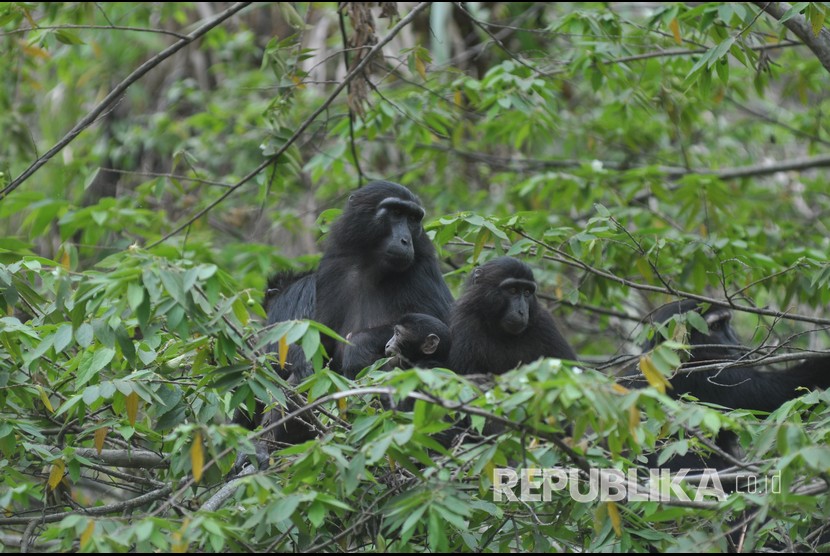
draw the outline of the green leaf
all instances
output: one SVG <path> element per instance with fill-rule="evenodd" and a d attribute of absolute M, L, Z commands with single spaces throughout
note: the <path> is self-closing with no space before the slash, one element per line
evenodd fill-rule
<path fill-rule="evenodd" d="M 56 353 L 62 353 L 72 340 L 72 328 L 71 324 L 66 323 L 61 325 L 55 333 L 54 346 Z"/>
<path fill-rule="evenodd" d="M 115 350 L 111 348 L 101 348 L 93 352 L 88 351 L 83 354 L 78 369 L 78 375 L 76 381 L 76 388 L 80 388 L 88 382 L 111 361 L 115 354 Z"/>
<path fill-rule="evenodd" d="M 136 282 L 129 282 L 127 289 L 127 298 L 129 307 L 134 311 L 136 311 L 143 301 L 144 297 L 145 291 L 142 285 Z"/>
<path fill-rule="evenodd" d="M 75 45 L 86 44 L 75 32 L 65 29 L 59 29 L 54 31 L 56 39 L 60 42 L 69 45 Z"/>
<path fill-rule="evenodd" d="M 76 341 L 80 347 L 86 348 L 90 346 L 92 342 L 94 335 L 93 327 L 88 323 L 84 323 L 79 326 L 75 332 L 75 337 Z"/>

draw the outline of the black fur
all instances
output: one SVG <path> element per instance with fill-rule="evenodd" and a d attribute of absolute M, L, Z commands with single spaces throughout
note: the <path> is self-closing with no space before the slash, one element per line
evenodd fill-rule
<path fill-rule="evenodd" d="M 396 321 L 406 313 L 425 313 L 447 323 L 453 300 L 441 273 L 435 250 L 422 225 L 424 211 L 418 198 L 404 186 L 386 181 L 375 181 L 353 193 L 339 219 L 332 225 L 318 270 L 307 274 L 286 273 L 272 277 L 266 297 L 267 325 L 293 319 L 311 318 L 327 326 L 344 337 L 370 336 L 365 349 L 378 351 L 380 357 Z M 367 358 L 366 353 L 352 352 L 331 338 L 324 337 L 322 342 L 331 359 L 330 368 L 351 377 L 364 366 L 359 362 Z M 290 346 L 287 364 L 289 382 L 298 383 L 313 371 L 298 346 Z M 278 442 L 295 442 L 310 437 L 310 431 L 301 426 L 285 426 L 273 435 Z M 241 418 L 238 411 L 234 422 L 251 425 Z M 344 356 L 352 359 L 344 362 Z"/>
<path fill-rule="evenodd" d="M 734 409 L 746 409 L 770 412 L 803 393 L 800 388 L 827 388 L 830 384 L 830 356 L 817 359 L 808 359 L 788 370 L 766 370 L 762 367 L 732 366 L 706 371 L 693 371 L 696 366 L 739 361 L 746 353 L 730 324 L 732 316 L 730 309 L 714 306 L 703 309 L 700 303 L 691 299 L 667 304 L 655 311 L 649 321 L 653 323 L 666 323 L 674 316 L 693 311 L 698 311 L 710 327 L 707 335 L 690 327 L 689 343 L 691 347 L 689 360 L 669 380 L 673 388 L 666 392 L 674 399 L 688 393 L 702 401 Z M 702 457 L 692 453 L 675 456 L 661 466 L 672 470 L 709 468 L 724 469 L 733 465 L 718 453 Z M 735 435 L 724 431 L 716 439 L 717 446 L 726 453 L 739 457 L 740 453 Z M 636 367 L 626 371 L 619 382 L 630 388 L 643 388 L 649 385 Z M 663 338 L 656 333 L 654 338 L 642 346 L 643 352 L 653 349 Z M 648 459 L 650 467 L 657 467 L 658 454 L 651 454 Z"/>
<path fill-rule="evenodd" d="M 423 368 L 445 367 L 448 363 L 451 342 L 449 327 L 442 321 L 430 315 L 419 313 L 406 313 L 394 325 L 377 327 L 352 334 L 347 338 L 349 344 L 342 346 L 341 364 L 344 375 L 353 377 L 361 370 L 384 357 L 393 358 L 382 368 L 389 370 L 399 367 L 404 368 L 418 367 Z"/>
<path fill-rule="evenodd" d="M 389 182 L 378 181 L 369 184 L 352 195 L 341 217 L 333 226 L 317 275 L 315 319 L 343 335 L 384 326 L 390 326 L 406 313 L 418 312 L 427 314 L 447 323 L 453 300 L 441 273 L 434 248 L 420 223 L 423 213 L 418 199 L 405 187 Z M 400 200 L 406 204 L 399 207 L 382 208 L 389 199 Z M 325 345 L 332 354 L 333 341 Z M 341 362 L 334 359 L 333 366 L 337 370 Z"/>
<path fill-rule="evenodd" d="M 384 348 L 387 341 L 393 332 L 393 325 L 385 325 L 349 334 L 345 337 L 349 343 L 337 345 L 341 373 L 345 376 L 353 378 L 363 369 L 378 360 L 384 357 Z"/>
<path fill-rule="evenodd" d="M 449 327 L 443 322 L 429 315 L 418 313 L 410 313 L 403 316 L 394 326 L 392 336 L 385 345 L 385 355 L 393 358 L 390 362 L 391 366 L 429 368 L 442 367 L 448 365 L 451 346 L 451 335 Z"/>
<path fill-rule="evenodd" d="M 746 352 L 730 325 L 732 315 L 729 309 L 713 306 L 701 311 L 699 302 L 690 300 L 667 304 L 654 312 L 651 322 L 664 323 L 675 315 L 697 310 L 709 324 L 709 334 L 703 334 L 690 327 L 690 358 L 676 374 L 669 379 L 673 388 L 667 392 L 675 398 L 687 393 L 703 401 L 734 409 L 738 408 L 771 412 L 787 401 L 801 395 L 799 388 L 827 388 L 830 384 L 830 357 L 807 360 L 787 370 L 773 370 L 760 367 L 734 366 L 699 372 L 694 371 L 695 366 L 722 362 L 726 363 L 738 361 Z M 628 370 L 622 382 L 628 386 L 638 388 L 648 386 L 637 368 Z M 662 339 L 655 333 L 655 338 L 643 346 L 644 352 L 654 347 Z"/>
<path fill-rule="evenodd" d="M 422 226 L 423 209 L 418 198 L 402 185 L 377 180 L 354 192 L 341 216 L 332 226 L 319 268 L 314 274 L 279 277 L 276 282 L 285 289 L 272 298 L 267 308 L 269 324 L 297 318 L 312 318 L 344 336 L 374 329 L 391 331 L 393 323 L 405 313 L 418 312 L 433 316 L 444 322 L 448 322 L 452 298 L 441 273 L 434 248 Z M 336 371 L 351 374 L 352 369 L 344 369 L 342 358 L 346 351 L 333 340 L 324 337 L 323 344 L 332 357 L 331 365 Z M 288 358 L 297 381 L 311 373 L 299 350 L 293 349 Z"/>
<path fill-rule="evenodd" d="M 490 261 L 475 270 L 468 282 L 464 292 L 455 305 L 451 319 L 452 346 L 450 356 L 450 368 L 460 374 L 503 373 L 525 363 L 529 363 L 543 357 L 554 357 L 576 361 L 576 354 L 559 331 L 552 317 L 540 305 L 536 297 L 536 283 L 531 268 L 521 261 L 508 257 L 502 257 Z"/>

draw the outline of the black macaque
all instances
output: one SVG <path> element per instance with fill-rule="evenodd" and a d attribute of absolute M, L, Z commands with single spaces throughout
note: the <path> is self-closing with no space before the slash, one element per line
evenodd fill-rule
<path fill-rule="evenodd" d="M 448 364 L 451 345 L 451 335 L 449 327 L 443 322 L 429 315 L 418 313 L 410 313 L 405 315 L 395 323 L 392 336 L 385 345 L 385 355 L 392 358 L 389 362 L 394 366 L 428 368 L 442 367 Z"/>
<path fill-rule="evenodd" d="M 689 358 L 669 380 L 672 386 L 667 392 L 673 399 L 689 393 L 701 401 L 736 409 L 745 409 L 771 412 L 789 400 L 801 395 L 800 388 L 827 388 L 830 384 L 830 356 L 806 360 L 787 370 L 764 370 L 758 367 L 735 365 L 748 352 L 738 339 L 731 325 L 732 312 L 727 308 L 714 306 L 703 308 L 705 304 L 692 300 L 684 300 L 663 305 L 650 318 L 650 322 L 665 323 L 674 316 L 692 311 L 700 313 L 708 325 L 709 333 L 704 334 L 691 327 Z M 676 456 L 662 466 L 673 470 L 706 468 L 723 469 L 733 466 L 728 459 L 716 453 L 704 457 L 689 453 L 684 456 Z M 643 388 L 649 385 L 636 367 L 625 372 L 619 382 L 630 388 Z M 740 456 L 734 434 L 725 432 L 717 436 L 716 444 L 724 452 L 733 456 Z M 695 367 L 716 363 L 734 364 L 718 369 L 695 371 Z M 643 353 L 651 349 L 661 340 L 656 333 L 655 338 L 642 346 Z M 657 454 L 649 458 L 650 466 L 657 467 Z"/>
<path fill-rule="evenodd" d="M 332 226 L 318 271 L 297 278 L 281 293 L 277 294 L 268 310 L 269 324 L 295 318 L 311 318 L 331 328 L 342 336 L 392 326 L 403 314 L 415 312 L 427 314 L 447 323 L 453 299 L 444 281 L 434 248 L 421 223 L 424 211 L 417 197 L 401 185 L 384 181 L 375 181 L 353 193 L 342 215 Z M 331 366 L 335 370 L 343 373 L 343 351 L 331 338 L 324 338 L 323 343 L 328 353 L 332 355 Z M 293 358 L 293 372 L 299 380 L 310 373 L 308 365 Z"/>
<path fill-rule="evenodd" d="M 442 321 L 430 315 L 419 313 L 406 313 L 391 326 L 378 327 L 351 334 L 346 338 L 350 343 L 341 347 L 342 373 L 347 376 L 355 376 L 359 371 L 384 357 L 392 358 L 382 367 L 387 371 L 396 367 L 409 368 L 415 367 L 424 368 L 444 367 L 448 364 L 451 341 L 449 327 Z"/>
<path fill-rule="evenodd" d="M 808 359 L 787 370 L 765 370 L 761 368 L 736 365 L 705 371 L 694 371 L 696 366 L 739 361 L 747 351 L 738 339 L 731 325 L 732 314 L 728 308 L 712 306 L 702 310 L 698 301 L 685 300 L 661 306 L 651 317 L 652 322 L 664 323 L 674 316 L 692 311 L 699 312 L 708 324 L 709 334 L 704 334 L 692 328 L 689 338 L 690 358 L 670 380 L 672 388 L 668 393 L 676 398 L 688 393 L 703 401 L 734 409 L 738 408 L 771 412 L 787 401 L 800 395 L 799 388 L 827 388 L 830 384 L 830 356 L 816 359 Z M 622 384 L 635 388 L 646 387 L 647 383 L 636 368 L 625 373 Z M 644 352 L 653 348 L 660 339 L 655 339 L 643 346 Z"/>
<path fill-rule="evenodd" d="M 339 220 L 332 225 L 318 270 L 314 273 L 277 275 L 269 288 L 280 289 L 267 299 L 268 325 L 291 319 L 312 318 L 346 337 L 385 329 L 383 343 L 391 336 L 394 323 L 406 313 L 424 313 L 447 323 L 453 299 L 440 270 L 435 250 L 422 225 L 425 212 L 418 198 L 404 186 L 386 181 L 375 181 L 353 192 Z M 351 377 L 363 367 L 353 361 L 344 366 L 343 357 L 349 352 L 330 337 L 322 339 L 333 370 Z M 298 346 L 290 346 L 285 376 L 293 383 L 299 383 L 312 372 Z M 306 428 L 282 427 L 271 436 L 276 442 L 291 443 L 310 438 L 312 434 Z M 245 418 L 235 418 L 235 422 L 256 425 Z"/>
<path fill-rule="evenodd" d="M 576 354 L 559 331 L 552 317 L 538 302 L 536 295 L 537 286 L 531 268 L 519 260 L 508 257 L 501 257 L 490 261 L 475 269 L 453 311 L 450 325 L 452 341 L 450 356 L 450 368 L 460 374 L 501 374 L 524 363 L 529 363 L 543 357 L 552 357 L 576 361 Z"/>

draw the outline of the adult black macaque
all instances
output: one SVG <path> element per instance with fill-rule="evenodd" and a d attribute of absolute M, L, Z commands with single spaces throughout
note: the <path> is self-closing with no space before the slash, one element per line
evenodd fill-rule
<path fill-rule="evenodd" d="M 531 268 L 519 260 L 508 257 L 502 257 L 490 261 L 475 269 L 453 311 L 450 325 L 452 341 L 450 356 L 450 368 L 460 374 L 501 374 L 524 363 L 529 363 L 543 357 L 553 357 L 571 360 L 577 360 L 574 351 L 559 331 L 551 315 L 540 306 L 536 297 L 537 286 Z"/>
<path fill-rule="evenodd" d="M 688 361 L 669 379 L 672 387 L 668 392 L 674 399 L 688 393 L 702 401 L 728 407 L 772 412 L 787 401 L 800 395 L 799 388 L 827 388 L 830 384 L 830 356 L 816 359 L 808 359 L 788 370 L 764 370 L 760 368 L 739 365 L 704 371 L 694 371 L 696 366 L 739 361 L 746 351 L 731 327 L 732 312 L 727 308 L 714 306 L 703 309 L 701 303 L 693 300 L 683 300 L 665 305 L 654 312 L 650 322 L 666 323 L 672 316 L 694 311 L 699 312 L 707 323 L 709 331 L 706 335 L 692 328 L 688 342 L 691 347 Z M 648 385 L 637 368 L 626 372 L 621 382 L 626 386 L 640 388 Z M 653 348 L 661 340 L 656 336 L 642 347 L 644 352 Z"/>
<path fill-rule="evenodd" d="M 338 220 L 332 225 L 318 270 L 307 274 L 282 274 L 272 279 L 267 300 L 268 325 L 291 319 L 310 318 L 327 326 L 345 338 L 384 329 L 380 353 L 391 335 L 394 323 L 407 313 L 424 313 L 447 323 L 453 299 L 441 273 L 434 247 L 423 229 L 424 210 L 418 198 L 404 186 L 386 181 L 375 181 L 354 192 Z M 290 382 L 298 383 L 312 372 L 298 346 L 290 346 L 286 373 Z M 349 352 L 331 338 L 324 337 L 322 342 L 331 359 L 330 368 L 351 377 L 359 370 L 354 363 L 344 368 L 343 355 Z M 290 427 L 280 429 L 273 435 L 278 442 L 292 442 L 308 436 L 289 431 Z M 236 423 L 256 425 L 240 417 L 237 411 Z"/>
<path fill-rule="evenodd" d="M 692 328 L 689 337 L 689 358 L 669 380 L 672 386 L 667 392 L 673 399 L 689 393 L 701 401 L 736 409 L 746 409 L 770 412 L 803 393 L 799 388 L 827 388 L 830 384 L 830 356 L 806 360 L 787 370 L 763 370 L 763 368 L 738 365 L 696 372 L 695 367 L 717 363 L 733 363 L 739 360 L 748 352 L 738 339 L 731 326 L 732 313 L 728 308 L 713 306 L 706 308 L 704 304 L 693 300 L 684 300 L 663 305 L 649 318 L 651 322 L 666 323 L 674 316 L 693 311 L 699 312 L 708 325 L 708 335 Z M 729 460 L 716 453 L 704 457 L 693 453 L 677 455 L 661 466 L 672 470 L 710 468 L 723 469 L 733 466 Z M 736 435 L 723 431 L 716 439 L 716 444 L 723 452 L 735 456 L 740 456 Z M 625 372 L 619 382 L 630 388 L 644 388 L 649 385 L 636 367 Z M 661 341 L 656 333 L 654 338 L 641 347 L 644 353 Z M 649 457 L 649 467 L 657 467 L 658 453 Z"/>
<path fill-rule="evenodd" d="M 312 318 L 344 336 L 382 327 L 391 327 L 403 314 L 415 312 L 424 313 L 447 323 L 453 300 L 441 274 L 435 250 L 421 225 L 424 211 L 418 198 L 402 185 L 376 180 L 352 194 L 342 215 L 332 226 L 320 266 L 316 272 L 299 278 L 275 298 L 268 312 L 269 324 L 294 318 Z M 324 338 L 323 343 L 328 353 L 332 354 L 331 367 L 342 373 L 342 351 L 331 338 Z M 308 366 L 293 359 L 295 378 L 304 378 L 310 371 Z M 310 283 L 314 284 L 314 295 L 310 294 Z"/>

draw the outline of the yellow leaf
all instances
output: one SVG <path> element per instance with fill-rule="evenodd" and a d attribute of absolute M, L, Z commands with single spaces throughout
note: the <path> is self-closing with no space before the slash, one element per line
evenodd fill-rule
<path fill-rule="evenodd" d="M 617 383 L 616 383 L 612 385 L 612 389 L 616 392 L 622 394 L 626 394 L 630 392 L 631 391 L 627 388 Z"/>
<path fill-rule="evenodd" d="M 463 102 L 463 94 L 461 90 L 456 90 L 454 94 L 454 102 L 456 106 L 461 107 Z"/>
<path fill-rule="evenodd" d="M 55 490 L 62 480 L 65 468 L 65 463 L 63 459 L 59 459 L 53 462 L 48 481 L 48 485 L 51 490 Z"/>
<path fill-rule="evenodd" d="M 601 530 L 608 514 L 608 504 L 599 504 L 596 508 L 594 515 L 594 529 L 596 533 L 599 533 Z"/>
<path fill-rule="evenodd" d="M 419 56 L 415 56 L 415 67 L 417 72 L 421 77 L 422 79 L 426 80 L 426 67 L 424 63 Z"/>
<path fill-rule="evenodd" d="M 183 542 L 183 535 L 178 531 L 172 533 L 171 553 L 187 553 L 188 543 Z"/>
<path fill-rule="evenodd" d="M 83 548 L 91 539 L 95 529 L 95 522 L 91 519 L 84 531 L 80 537 L 80 547 Z"/>
<path fill-rule="evenodd" d="M 347 407 L 347 402 L 346 398 L 341 398 L 337 400 L 338 408 L 341 414 L 342 415 L 346 413 Z"/>
<path fill-rule="evenodd" d="M 94 446 L 96 449 L 99 456 L 102 451 L 106 437 L 108 433 L 109 427 L 101 427 L 95 431 L 94 436 Z"/>
<path fill-rule="evenodd" d="M 171 553 L 187 553 L 189 543 L 184 540 L 184 533 L 188 526 L 190 519 L 185 517 L 181 529 L 172 533 Z"/>
<path fill-rule="evenodd" d="M 486 242 L 490 239 L 491 233 L 489 229 L 485 228 L 481 228 L 479 232 L 474 246 L 473 262 L 477 262 L 480 255 Z"/>
<path fill-rule="evenodd" d="M 629 432 L 634 435 L 637 427 L 640 423 L 640 413 L 638 408 L 633 404 L 629 409 Z"/>
<path fill-rule="evenodd" d="M 297 87 L 297 88 L 302 90 L 306 88 L 305 84 L 300 77 L 296 75 L 291 75 L 291 79 Z"/>
<path fill-rule="evenodd" d="M 137 393 L 133 390 L 126 398 L 125 406 L 129 422 L 130 422 L 131 426 L 134 426 L 136 421 L 138 409 L 138 402 L 139 398 Z"/>
<path fill-rule="evenodd" d="M 621 517 L 617 506 L 615 502 L 608 502 L 607 506 L 608 515 L 611 521 L 612 526 L 615 532 L 617 537 L 621 537 Z"/>
<path fill-rule="evenodd" d="M 197 431 L 194 438 L 191 448 L 191 455 L 192 469 L 195 482 L 199 483 L 203 474 L 204 462 L 204 456 L 201 431 Z"/>
<path fill-rule="evenodd" d="M 50 413 L 54 413 L 53 407 L 46 392 L 42 387 L 38 385 L 37 388 L 39 392 L 40 396 L 42 402 L 46 408 Z"/>
<path fill-rule="evenodd" d="M 812 29 L 814 36 L 818 37 L 820 32 L 824 26 L 825 17 L 825 13 L 817 10 L 811 18 Z"/>
<path fill-rule="evenodd" d="M 389 465 L 390 469 L 393 473 L 396 472 L 397 466 L 397 465 L 394 459 L 388 454 L 387 455 L 387 461 Z"/>
<path fill-rule="evenodd" d="M 653 363 L 649 354 L 645 354 L 640 358 L 639 367 L 649 384 L 662 393 L 665 394 L 667 386 L 672 387 L 668 381 L 656 368 Z"/>
<path fill-rule="evenodd" d="M 39 58 L 45 60 L 49 60 L 51 57 L 47 51 L 34 45 L 28 44 L 21 41 L 19 45 L 23 52 L 27 55 L 35 58 Z"/>
<path fill-rule="evenodd" d="M 669 26 L 672 32 L 675 41 L 678 45 L 682 45 L 682 39 L 680 34 L 679 21 L 675 18 L 671 21 Z"/>
<path fill-rule="evenodd" d="M 281 369 L 284 369 L 287 358 L 288 350 L 288 344 L 285 335 L 279 339 L 278 355 L 279 357 L 279 362 Z"/>
<path fill-rule="evenodd" d="M 70 255 L 68 249 L 64 249 L 64 251 L 61 257 L 60 265 L 66 270 L 71 270 L 71 262 Z"/>
<path fill-rule="evenodd" d="M 495 472 L 496 468 L 494 463 L 492 459 L 485 464 L 484 469 L 485 476 L 490 479 L 491 483 L 495 484 Z"/>

